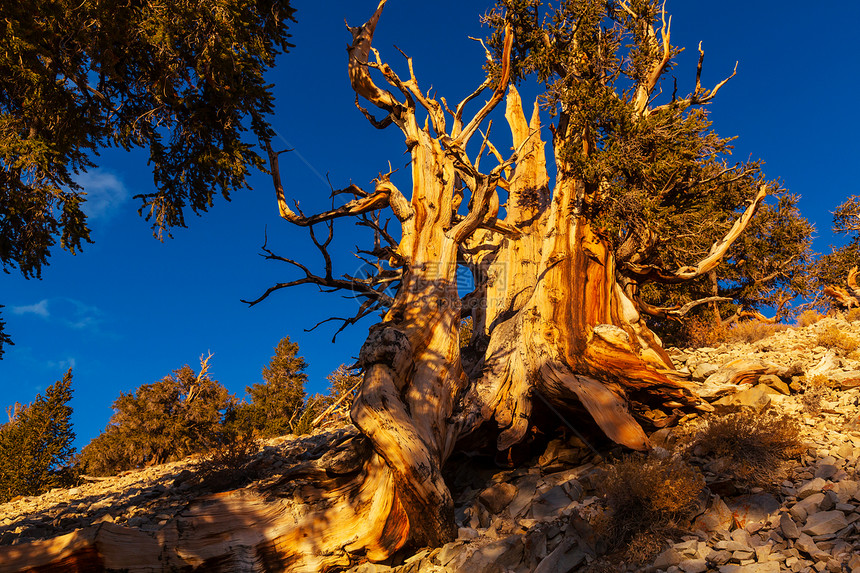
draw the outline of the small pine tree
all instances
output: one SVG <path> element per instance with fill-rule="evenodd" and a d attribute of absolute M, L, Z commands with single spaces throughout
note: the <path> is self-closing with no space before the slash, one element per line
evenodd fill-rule
<path fill-rule="evenodd" d="M 8 410 L 10 421 L 0 427 L 0 503 L 20 495 L 39 495 L 54 487 L 68 485 L 71 478 L 69 467 L 73 459 L 74 449 L 72 445 L 75 438 L 71 421 L 72 408 L 68 404 L 71 398 L 72 372 L 70 368 L 61 381 L 57 381 L 47 389 L 44 396 L 40 395 L 28 406 L 22 407 L 18 404 Z"/>
<path fill-rule="evenodd" d="M 287 336 L 281 340 L 275 348 L 275 354 L 262 372 L 264 383 L 256 383 L 245 388 L 251 398 L 251 402 L 247 407 L 247 417 L 256 434 L 264 438 L 268 438 L 295 432 L 296 422 L 304 417 L 306 402 L 305 384 L 308 376 L 303 371 L 308 365 L 302 356 L 296 356 L 300 347 Z"/>
<path fill-rule="evenodd" d="M 115 412 L 106 430 L 82 450 L 80 464 L 85 472 L 95 475 L 110 475 L 119 471 L 180 459 L 192 454 L 207 451 L 218 441 L 225 415 L 235 406 L 235 398 L 218 382 L 208 376 L 208 358 L 201 361 L 202 367 L 198 375 L 187 364 L 159 381 L 141 386 L 133 393 L 122 393 L 113 405 Z"/>
<path fill-rule="evenodd" d="M 329 383 L 329 394 L 325 397 L 324 404 L 326 408 L 343 398 L 336 409 L 341 412 L 342 416 L 348 418 L 350 409 L 358 390 L 355 386 L 362 381 L 362 377 L 356 373 L 345 364 L 341 364 L 336 370 L 327 376 Z"/>

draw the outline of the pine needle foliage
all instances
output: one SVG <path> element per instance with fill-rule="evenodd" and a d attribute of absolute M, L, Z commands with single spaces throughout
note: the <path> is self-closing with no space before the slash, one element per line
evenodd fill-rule
<path fill-rule="evenodd" d="M 275 353 L 266 367 L 262 370 L 263 383 L 256 383 L 245 388 L 251 399 L 242 414 L 248 421 L 258 437 L 269 438 L 296 432 L 300 421 L 305 418 L 308 404 L 305 388 L 308 376 L 303 370 L 308 366 L 303 357 L 298 355 L 299 346 L 287 336 L 280 340 L 275 349 Z M 306 424 L 299 424 L 306 430 Z"/>
<path fill-rule="evenodd" d="M 95 167 L 100 148 L 144 149 L 153 168 L 153 189 L 137 196 L 141 211 L 159 238 L 175 227 L 184 227 L 186 212 L 201 213 L 212 207 L 218 194 L 228 201 L 232 193 L 248 186 L 247 174 L 265 164 L 252 145 L 259 139 L 269 141 L 273 133 L 266 118 L 273 110 L 272 87 L 263 76 L 274 64 L 276 56 L 291 47 L 287 30 L 295 12 L 288 0 L 170 0 L 99 1 L 32 0 L 0 2 L 0 259 L 0 269 L 17 269 L 26 277 L 39 277 L 55 244 L 74 254 L 91 240 L 85 211 L 86 193 L 77 175 Z"/>
<path fill-rule="evenodd" d="M 207 375 L 205 363 L 199 374 L 186 365 L 159 381 L 141 386 L 134 392 L 124 393 L 113 403 L 114 413 L 106 430 L 83 449 L 80 458 L 80 466 L 84 472 L 94 475 L 112 475 L 121 471 L 181 459 L 189 455 L 208 451 L 218 443 L 225 415 L 235 403 L 235 398 L 219 383 Z"/>

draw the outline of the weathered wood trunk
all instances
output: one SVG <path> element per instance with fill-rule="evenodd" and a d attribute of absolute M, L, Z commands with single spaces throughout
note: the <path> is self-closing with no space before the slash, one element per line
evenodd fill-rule
<path fill-rule="evenodd" d="M 463 108 L 480 90 L 460 104 L 449 127 L 441 105 L 422 93 L 414 76 L 404 82 L 381 60 L 369 64 L 372 36 L 385 4 L 384 0 L 366 25 L 352 29 L 349 76 L 356 93 L 387 114 L 376 126 L 395 125 L 403 132 L 411 158 L 412 180 L 408 198 L 383 176 L 372 194 L 356 191 L 356 200 L 330 213 L 305 218 L 289 210 L 280 182 L 275 154 L 269 150 L 282 217 L 303 226 L 388 206 L 400 222 L 402 231 L 389 263 L 401 270 L 400 284 L 382 322 L 371 329 L 358 359 L 366 374 L 350 413 L 364 440 L 339 445 L 341 454 L 291 470 L 282 482 L 290 488 L 254 493 L 245 491 L 222 494 L 194 506 L 159 532 L 129 534 L 128 551 L 117 551 L 114 527 L 16 549 L 0 560 L 0 572 L 50 564 L 59 572 L 67 555 L 97 552 L 104 568 L 134 571 L 202 570 L 211 571 L 328 571 L 366 560 L 383 560 L 407 544 L 437 546 L 455 537 L 453 502 L 441 470 L 461 440 L 481 429 L 496 428 L 499 451 L 523 441 L 530 424 L 533 400 L 538 396 L 564 412 L 586 411 L 609 438 L 637 451 L 651 448 L 636 410 L 662 409 L 666 415 L 681 407 L 708 408 L 685 383 L 640 315 L 636 277 L 658 272 L 637 264 L 621 268 L 612 247 L 588 215 L 600 191 L 576 176 L 563 157 L 562 146 L 574 136 L 563 128 L 554 132 L 552 151 L 557 173 L 551 186 L 537 105 L 527 121 L 518 92 L 508 85 L 508 61 L 502 61 L 500 77 L 480 88 L 495 86 L 492 97 L 468 123 L 462 119 Z M 506 116 L 516 152 L 486 176 L 465 155 L 469 138 L 508 91 Z M 766 192 L 762 189 L 724 240 L 714 245 L 705 261 L 660 277 L 676 282 L 704 274 L 713 268 L 747 223 Z M 474 320 L 469 361 L 461 358 L 460 323 L 469 314 Z M 463 264 L 474 272 L 477 285 L 473 293 L 458 292 L 456 272 Z M 401 100 L 372 82 L 368 67 L 376 69 L 401 95 Z M 511 28 L 507 29 L 503 59 L 510 59 Z M 415 115 L 419 104 L 429 119 L 422 127 Z M 466 215 L 458 214 L 467 190 L 471 194 Z M 344 288 L 328 274 L 318 283 Z M 508 192 L 504 210 L 500 206 L 499 192 Z"/>
<path fill-rule="evenodd" d="M 854 267 L 849 272 L 847 279 L 847 283 L 848 289 L 834 285 L 828 285 L 823 290 L 824 294 L 831 298 L 832 304 L 837 308 L 849 310 L 852 308 L 860 308 L 860 287 L 857 282 L 858 272 L 858 268 Z"/>

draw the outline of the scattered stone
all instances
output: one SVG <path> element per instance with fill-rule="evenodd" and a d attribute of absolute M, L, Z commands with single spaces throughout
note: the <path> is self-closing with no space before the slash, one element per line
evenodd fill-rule
<path fill-rule="evenodd" d="M 802 485 L 797 491 L 797 495 L 798 499 L 803 499 L 821 491 L 825 486 L 827 482 L 823 478 L 817 477 Z"/>
<path fill-rule="evenodd" d="M 799 528 L 792 518 L 787 513 L 782 513 L 780 517 L 779 526 L 781 532 L 786 539 L 798 539 L 800 535 Z"/>
<path fill-rule="evenodd" d="M 518 492 L 517 487 L 508 483 L 497 483 L 481 492 L 479 499 L 491 513 L 499 513 L 514 500 Z"/>
<path fill-rule="evenodd" d="M 688 559 L 678 563 L 678 567 L 685 573 L 702 573 L 706 571 L 708 567 L 705 559 Z"/>
<path fill-rule="evenodd" d="M 823 511 L 810 515 L 805 524 L 801 529 L 802 532 L 814 536 L 835 533 L 848 525 L 845 515 L 841 511 L 835 510 L 830 511 Z"/>

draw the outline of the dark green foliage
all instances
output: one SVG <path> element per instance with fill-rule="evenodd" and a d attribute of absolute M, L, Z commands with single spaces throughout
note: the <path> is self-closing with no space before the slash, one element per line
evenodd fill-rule
<path fill-rule="evenodd" d="M 0 359 L 2 359 L 4 352 L 4 346 L 13 344 L 10 337 L 4 332 L 5 326 L 5 321 L 0 316 Z M 0 309 L 4 308 L 4 305 L 0 305 Z"/>
<path fill-rule="evenodd" d="M 72 395 L 72 374 L 70 369 L 61 380 L 50 386 L 43 397 L 40 393 L 29 406 L 21 407 L 17 404 L 9 410 L 10 421 L 0 427 L 0 504 L 18 495 L 38 495 L 52 488 L 69 485 L 72 475 L 69 467 L 73 458 L 73 442 L 75 438 L 71 422 L 72 409 L 68 404 Z"/>
<path fill-rule="evenodd" d="M 0 2 L 0 268 L 6 270 L 18 268 L 25 277 L 39 277 L 58 236 L 61 247 L 75 254 L 91 238 L 83 208 L 86 190 L 75 183 L 74 175 L 96 166 L 95 157 L 103 147 L 146 148 L 153 168 L 154 190 L 139 195 L 141 209 L 159 237 L 175 226 L 185 226 L 186 208 L 195 213 L 206 212 L 218 194 L 229 200 L 232 192 L 247 186 L 248 170 L 265 165 L 243 133 L 250 128 L 256 138 L 268 141 L 272 134 L 266 118 L 274 106 L 270 87 L 263 78 L 278 53 L 291 47 L 287 27 L 294 13 L 287 0 L 227 0 L 213 4 L 205 0 L 174 0 L 165 3 L 152 0 L 106 1 L 29 0 Z"/>
<path fill-rule="evenodd" d="M 662 34 L 669 22 L 661 13 L 662 3 L 651 0 L 634 0 L 626 3 L 586 0 L 571 2 L 541 2 L 537 0 L 499 0 L 484 20 L 495 30 L 488 42 L 500 59 L 504 24 L 511 21 L 515 35 L 512 76 L 516 82 L 535 76 L 545 87 L 542 104 L 556 118 L 555 143 L 564 145 L 559 171 L 584 182 L 586 193 L 582 214 L 612 247 L 629 291 L 651 305 L 670 308 L 716 294 L 733 299 L 731 308 L 753 311 L 808 292 L 808 286 L 801 278 L 809 259 L 812 227 L 796 210 L 797 199 L 763 176 L 759 162 L 733 163 L 731 140 L 714 133 L 705 106 L 716 93 L 700 85 L 681 86 L 664 81 L 681 49 L 671 45 L 665 55 Z M 713 275 L 679 287 L 676 281 L 633 273 L 629 264 L 671 270 L 696 264 L 707 256 L 713 244 L 722 239 L 762 185 L 767 185 L 771 199 L 761 206 L 753 224 Z M 490 64 L 489 75 L 498 74 L 498 68 Z M 646 304 L 642 309 L 660 318 Z"/>
<path fill-rule="evenodd" d="M 809 297 L 813 290 L 813 281 L 810 276 L 813 259 L 811 246 L 814 227 L 797 209 L 798 196 L 780 193 L 775 202 L 763 203 L 747 230 L 735 241 L 722 263 L 711 272 L 687 283 L 676 285 L 647 284 L 642 288 L 642 297 L 649 302 L 680 306 L 692 301 L 714 296 L 732 299 L 715 305 L 701 305 L 688 314 L 686 324 L 681 325 L 655 320 L 652 325 L 673 343 L 680 344 L 695 342 L 688 339 L 691 321 L 697 321 L 714 329 L 728 331 L 724 321 L 733 322 L 745 313 L 768 312 L 775 308 L 779 321 L 786 318 L 793 312 L 788 303 L 796 297 Z"/>
<path fill-rule="evenodd" d="M 218 443 L 224 417 L 235 405 L 235 400 L 221 384 L 208 377 L 205 360 L 202 370 L 198 375 L 187 365 L 157 382 L 140 386 L 135 393 L 122 393 L 113 405 L 114 413 L 106 430 L 82 450 L 80 460 L 82 471 L 94 475 L 110 475 L 119 471 L 180 459 L 191 454 L 207 451 Z"/>
<path fill-rule="evenodd" d="M 288 336 L 281 340 L 275 348 L 275 354 L 262 372 L 264 383 L 256 383 L 245 388 L 251 398 L 251 403 L 241 406 L 239 415 L 247 418 L 256 435 L 267 438 L 293 433 L 301 433 L 295 425 L 310 414 L 307 407 L 313 404 L 306 404 L 305 384 L 308 376 L 303 372 L 307 365 L 304 359 L 297 355 L 299 348 L 297 343 L 293 343 Z"/>

